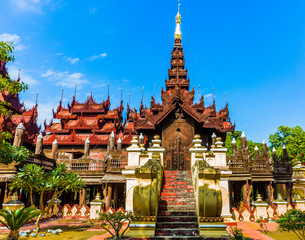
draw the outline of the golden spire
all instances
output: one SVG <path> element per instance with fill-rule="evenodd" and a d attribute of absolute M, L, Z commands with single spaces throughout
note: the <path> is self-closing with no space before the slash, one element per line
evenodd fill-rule
<path fill-rule="evenodd" d="M 178 12 L 176 16 L 176 26 L 175 35 L 175 39 L 181 39 L 181 28 L 180 30 L 181 16 L 179 11 L 180 7 L 180 0 L 178 0 Z"/>

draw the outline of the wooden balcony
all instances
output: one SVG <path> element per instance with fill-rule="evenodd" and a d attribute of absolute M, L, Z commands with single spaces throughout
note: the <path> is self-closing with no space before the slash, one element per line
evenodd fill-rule
<path fill-rule="evenodd" d="M 20 165 L 18 166 L 20 167 L 25 164 L 30 163 L 32 163 L 40 166 L 45 170 L 51 171 L 56 165 L 56 161 L 54 159 L 48 158 L 44 155 L 36 155 L 32 157 L 31 157 L 24 162 Z"/>
<path fill-rule="evenodd" d="M 68 171 L 75 172 L 80 175 L 92 175 L 103 174 L 105 171 L 106 166 L 103 160 L 85 159 L 57 159 L 57 162 L 58 164 L 63 163 L 67 165 Z"/>
<path fill-rule="evenodd" d="M 127 156 L 122 156 L 115 158 L 111 158 L 109 157 L 106 161 L 102 159 L 92 159 L 88 158 L 72 159 L 59 159 L 58 158 L 57 163 L 63 163 L 67 165 L 68 171 L 75 172 L 80 175 L 98 175 L 103 174 L 107 172 L 116 172 L 114 173 L 121 172 L 127 165 Z"/>

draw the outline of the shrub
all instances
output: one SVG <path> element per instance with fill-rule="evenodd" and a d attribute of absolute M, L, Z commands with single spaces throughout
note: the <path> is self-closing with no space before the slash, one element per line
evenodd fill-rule
<path fill-rule="evenodd" d="M 282 230 L 284 231 L 288 231 L 288 232 L 292 231 L 299 239 L 304 240 L 305 240 L 305 212 L 293 209 L 291 210 L 290 210 L 283 215 L 276 221 L 279 225 Z"/>

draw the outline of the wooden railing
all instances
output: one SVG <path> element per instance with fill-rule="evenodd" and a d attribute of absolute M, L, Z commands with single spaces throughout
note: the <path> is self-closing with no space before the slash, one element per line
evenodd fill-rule
<path fill-rule="evenodd" d="M 76 172 L 79 174 L 86 174 L 90 173 L 95 174 L 107 172 L 121 172 L 127 165 L 128 161 L 127 156 L 121 156 L 119 157 L 109 157 L 106 161 L 101 159 L 69 159 L 59 159 L 58 158 L 57 163 L 64 163 L 66 164 L 69 171 Z"/>
<path fill-rule="evenodd" d="M 249 172 L 250 170 L 249 161 L 241 156 L 227 156 L 228 161 L 227 164 L 229 168 L 229 170 L 233 172 L 234 173 L 242 173 Z"/>
<path fill-rule="evenodd" d="M 128 164 L 128 160 L 127 156 L 119 154 L 113 154 L 109 159 L 108 157 L 107 166 L 107 171 L 110 172 L 119 172 L 123 170 L 127 165 Z"/>
<path fill-rule="evenodd" d="M 270 173 L 272 172 L 272 168 L 270 163 L 268 159 L 261 158 L 263 159 L 256 159 L 252 160 L 251 174 L 252 173 L 259 174 L 266 173 Z"/>
<path fill-rule="evenodd" d="M 104 160 L 83 159 L 82 159 L 59 159 L 58 158 L 57 163 L 63 163 L 67 165 L 68 171 L 76 172 L 79 174 L 87 174 L 88 172 L 101 173 L 105 171 L 105 165 Z"/>
<path fill-rule="evenodd" d="M 24 162 L 22 163 L 23 165 L 29 163 L 33 163 L 42 167 L 43 169 L 48 170 L 52 170 L 56 165 L 56 163 L 54 159 L 48 158 L 44 155 L 36 155 L 34 156 L 29 158 Z"/>

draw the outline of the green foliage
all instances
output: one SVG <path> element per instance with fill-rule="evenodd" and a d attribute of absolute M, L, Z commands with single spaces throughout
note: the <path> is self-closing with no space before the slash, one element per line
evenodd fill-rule
<path fill-rule="evenodd" d="M 242 229 L 238 229 L 237 227 L 230 227 L 230 235 L 231 233 L 230 239 L 233 240 L 243 240 L 246 238 L 244 238 L 242 233 Z"/>
<path fill-rule="evenodd" d="M 0 221 L 4 226 L 10 230 L 10 232 L 7 238 L 8 239 L 13 240 L 17 240 L 19 237 L 19 229 L 22 227 L 33 218 L 41 214 L 41 211 L 37 211 L 35 207 L 33 205 L 32 207 L 26 208 L 22 208 L 14 211 L 2 209 L 0 211 L 0 215 L 4 220 L 5 221 L 1 220 Z"/>
<path fill-rule="evenodd" d="M 6 164 L 10 164 L 14 161 L 17 163 L 24 161 L 29 158 L 32 154 L 33 153 L 23 146 L 13 146 L 10 142 L 12 137 L 10 133 L 8 132 L 1 132 L 0 135 L 0 163 Z"/>
<path fill-rule="evenodd" d="M 236 141 L 237 150 L 241 148 L 241 136 L 242 132 L 240 131 L 234 131 L 234 133 L 230 132 L 227 133 L 226 138 L 225 145 L 228 150 L 227 153 L 227 155 L 232 156 L 233 154 L 232 141 L 234 137 Z M 260 152 L 262 152 L 262 143 L 259 143 L 251 141 L 247 141 L 248 147 L 248 149 L 250 153 L 250 157 L 253 158 L 254 158 L 255 154 L 255 146 L 257 146 L 258 147 Z"/>
<path fill-rule="evenodd" d="M 305 240 L 305 212 L 298 210 L 293 209 L 291 210 L 290 210 L 283 215 L 276 221 L 279 225 L 282 230 L 285 231 L 292 231 L 299 239 L 304 240 Z"/>
<path fill-rule="evenodd" d="M 258 223 L 259 223 L 261 231 L 265 233 L 268 233 L 269 231 L 267 227 L 266 223 L 268 219 L 265 219 L 265 220 L 261 217 L 255 221 Z"/>
<path fill-rule="evenodd" d="M 34 192 L 40 193 L 40 209 L 44 211 L 44 193 L 48 192 L 52 193 L 52 197 L 49 201 L 46 211 L 48 211 L 55 202 L 64 192 L 79 192 L 85 186 L 84 182 L 77 174 L 72 172 L 68 172 L 65 164 L 60 164 L 54 169 L 50 173 L 46 173 L 41 167 L 34 164 L 26 164 L 15 176 L 10 186 L 11 190 L 17 189 L 21 189 L 29 193 L 32 206 L 33 204 L 33 200 L 32 196 Z M 37 220 L 36 225 L 38 233 L 39 230 L 39 221 L 42 215 L 40 215 Z"/>
<path fill-rule="evenodd" d="M 14 48 L 13 43 L 11 42 L 6 42 L 0 41 L 0 60 L 2 60 L 6 62 L 14 61 L 15 59 L 13 55 L 12 55 Z"/>
<path fill-rule="evenodd" d="M 36 192 L 41 181 L 43 181 L 45 174 L 44 175 L 44 170 L 39 166 L 35 164 L 27 164 L 22 168 L 21 168 L 19 172 L 15 175 L 10 187 L 12 190 L 17 189 L 21 189 L 29 193 L 31 202 L 31 205 L 33 205 L 33 192 Z"/>
<path fill-rule="evenodd" d="M 0 92 L 2 92 L 7 91 L 8 93 L 13 95 L 26 90 L 28 89 L 28 85 L 23 83 L 24 82 L 16 81 L 11 81 L 9 77 L 10 76 L 1 76 L 0 74 Z M 5 61 L 6 63 L 15 60 L 13 55 L 12 55 L 14 47 L 12 42 L 5 42 L 1 41 L 0 44 L 0 59 L 1 61 Z M 8 116 L 10 113 L 9 107 L 11 104 L 5 101 L 1 101 L 0 104 L 0 113 L 4 116 Z"/>
<path fill-rule="evenodd" d="M 300 162 L 305 163 L 305 133 L 303 129 L 299 126 L 293 127 L 284 126 L 280 126 L 277 130 L 277 132 L 273 134 L 270 134 L 269 139 L 270 144 L 271 142 L 271 148 L 275 147 L 277 155 L 281 157 L 283 153 L 282 150 L 283 145 L 286 145 L 287 152 L 290 159 L 292 159 L 292 164 L 296 164 L 297 161 L 302 161 Z"/>
<path fill-rule="evenodd" d="M 18 163 L 23 161 L 27 159 L 32 153 L 23 146 L 17 147 L 13 147 L 10 142 L 12 137 L 10 133 L 6 132 L 0 132 L 0 163 L 9 164 L 14 161 Z M 28 89 L 28 86 L 22 82 L 16 81 L 11 81 L 9 76 L 4 76 L 0 75 L 0 92 L 6 92 L 13 95 Z M 0 60 L 7 62 L 14 61 L 14 57 L 12 54 L 14 48 L 13 43 L 6 42 L 0 41 Z M 11 104 L 5 101 L 0 101 L 0 116 L 9 116 L 11 112 L 9 108 Z"/>
<path fill-rule="evenodd" d="M 53 194 L 50 203 L 51 205 L 61 196 L 63 192 L 77 192 L 81 190 L 84 186 L 84 182 L 77 174 L 72 172 L 68 172 L 65 164 L 60 164 L 54 169 L 49 173 L 45 173 L 43 169 L 39 166 L 35 164 L 26 164 L 15 176 L 10 186 L 11 190 L 18 189 L 22 189 L 32 195 L 33 192 L 39 192 L 37 193 L 46 192 L 52 192 Z M 40 208 L 44 205 L 40 204 Z"/>
<path fill-rule="evenodd" d="M 127 229 L 128 229 L 131 222 L 137 219 L 137 215 L 136 217 L 132 212 L 128 212 L 124 213 L 120 211 L 116 211 L 118 212 L 111 213 L 107 213 L 99 212 L 100 216 L 99 220 L 101 221 L 101 227 L 107 231 L 112 235 L 114 239 L 120 239 L 120 237 L 124 235 Z M 128 224 L 125 230 L 120 234 L 120 230 L 122 229 L 124 221 L 125 223 L 127 220 Z M 114 229 L 114 233 L 111 232 L 110 229 Z"/>

